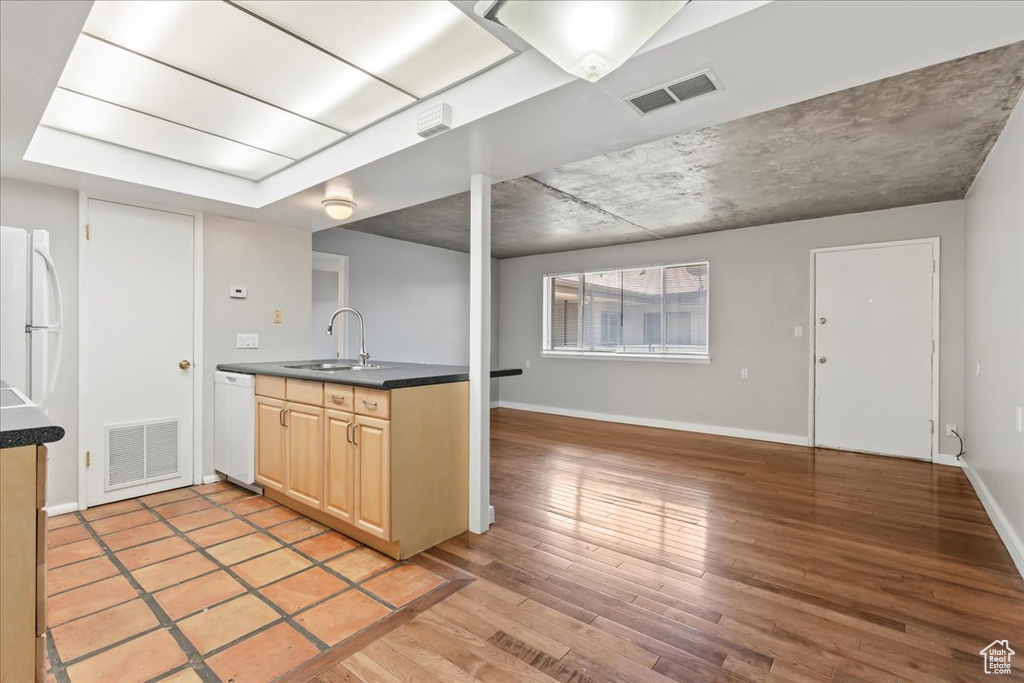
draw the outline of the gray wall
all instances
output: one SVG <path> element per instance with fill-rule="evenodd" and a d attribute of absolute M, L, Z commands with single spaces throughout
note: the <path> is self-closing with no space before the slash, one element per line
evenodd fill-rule
<path fill-rule="evenodd" d="M 313 234 L 314 251 L 348 255 L 348 304 L 361 312 L 365 319 L 367 351 L 378 360 L 466 365 L 469 361 L 469 254 L 338 228 L 334 228 Z M 492 259 L 492 361 L 496 366 L 499 356 L 498 321 L 499 262 Z M 348 346 L 350 350 L 358 348 L 358 326 L 350 322 L 348 329 Z M 498 388 L 496 380 L 492 385 L 492 401 L 496 400 Z"/>
<path fill-rule="evenodd" d="M 245 222 L 206 213 L 204 217 L 203 272 L 204 435 L 203 474 L 213 473 L 214 413 L 213 374 L 218 363 L 303 359 L 308 356 L 312 293 L 311 280 L 312 258 L 310 233 L 304 230 Z M 236 349 L 236 333 L 259 333 L 260 349 Z M 247 299 L 230 299 L 229 288 L 234 285 L 247 286 Z M 273 309 L 282 309 L 282 324 L 273 323 Z"/>
<path fill-rule="evenodd" d="M 1020 569 L 1024 574 L 1024 435 L 1016 430 L 1015 412 L 1024 406 L 1024 104 L 1019 102 L 966 198 L 966 394 L 967 416 L 965 433 L 968 471 Z"/>
<path fill-rule="evenodd" d="M 78 354 L 78 192 L 71 190 L 0 177 L 0 222 L 6 226 L 27 229 L 41 229 L 49 231 L 51 252 L 59 274 L 64 304 L 64 337 L 60 372 L 48 411 L 53 420 L 65 428 L 65 439 L 49 445 L 49 460 L 47 506 L 78 502 L 78 375 L 79 371 Z"/>
<path fill-rule="evenodd" d="M 310 332 L 311 359 L 326 359 L 338 357 L 338 337 L 326 335 L 327 322 L 330 316 L 339 306 L 338 296 L 339 292 L 339 273 L 334 271 L 312 270 L 312 307 Z"/>
<path fill-rule="evenodd" d="M 963 201 L 948 202 L 712 233 L 627 245 L 502 260 L 500 278 L 500 357 L 502 366 L 532 364 L 523 376 L 502 381 L 501 402 L 622 417 L 648 423 L 703 425 L 764 435 L 781 435 L 793 440 L 806 439 L 808 426 L 809 338 L 809 250 L 813 248 L 937 236 L 941 237 L 940 423 L 963 423 Z M 542 278 L 544 274 L 611 267 L 669 263 L 708 258 L 711 263 L 710 302 L 710 364 L 542 357 Z M 941 438 L 940 453 L 957 453 L 955 439 Z M 804 326 L 805 336 L 794 339 L 794 326 Z M 749 368 L 749 380 L 740 380 L 740 368 Z"/>

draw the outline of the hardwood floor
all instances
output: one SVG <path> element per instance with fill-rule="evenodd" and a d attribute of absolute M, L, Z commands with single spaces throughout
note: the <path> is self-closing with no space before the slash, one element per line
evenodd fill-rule
<path fill-rule="evenodd" d="M 979 651 L 995 639 L 1007 639 L 1019 652 L 1012 679 L 1024 680 L 1024 586 L 966 477 L 959 469 L 911 461 L 557 417 L 500 409 L 492 422 L 492 499 L 498 519 L 487 535 L 464 534 L 414 559 L 467 585 L 391 631 L 290 678 L 328 683 L 343 681 L 681 681 L 974 681 L 986 679 Z"/>

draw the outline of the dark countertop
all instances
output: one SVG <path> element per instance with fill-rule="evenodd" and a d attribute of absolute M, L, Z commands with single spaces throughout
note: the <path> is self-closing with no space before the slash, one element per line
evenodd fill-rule
<path fill-rule="evenodd" d="M 217 370 L 248 374 L 258 374 L 367 387 L 387 390 L 427 385 L 469 381 L 469 367 L 415 363 L 390 362 L 371 360 L 370 364 L 386 366 L 380 369 L 337 371 L 330 372 L 286 367 L 292 365 L 316 363 L 334 363 L 355 364 L 359 361 L 341 359 L 305 360 L 252 363 L 229 363 L 217 365 Z M 491 370 L 491 377 L 495 378 L 522 375 L 521 368 Z"/>
<path fill-rule="evenodd" d="M 42 411 L 32 404 L 8 407 L 0 409 L 0 449 L 4 449 L 30 445 L 36 445 L 60 441 L 66 433 L 63 428 L 54 424 Z M 0 389 L 9 389 L 9 384 L 0 380 Z"/>

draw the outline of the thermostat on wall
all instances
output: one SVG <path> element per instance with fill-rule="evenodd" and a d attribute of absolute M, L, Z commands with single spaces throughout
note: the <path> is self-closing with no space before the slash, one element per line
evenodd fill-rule
<path fill-rule="evenodd" d="M 243 299 L 247 298 L 247 288 L 243 286 L 233 286 L 229 288 L 229 294 L 230 298 Z"/>

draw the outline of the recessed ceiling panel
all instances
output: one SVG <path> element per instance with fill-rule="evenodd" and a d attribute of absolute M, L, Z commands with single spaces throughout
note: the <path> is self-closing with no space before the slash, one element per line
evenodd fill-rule
<path fill-rule="evenodd" d="M 268 175 L 292 163 L 288 158 L 202 132 L 69 91 L 57 89 L 52 97 L 40 124 L 84 136 L 222 172 L 255 180 Z"/>
<path fill-rule="evenodd" d="M 97 39 L 81 35 L 59 82 L 60 87 L 218 135 L 294 159 L 300 159 L 341 139 L 343 135 L 335 130 L 211 83 Z"/>
<path fill-rule="evenodd" d="M 325 2 L 317 0 L 240 0 L 237 4 L 310 41 L 360 68 L 372 73 L 420 98 L 430 95 L 495 64 L 513 53 L 511 49 L 446 0 L 425 0 L 390 2 L 375 0 L 352 0 L 344 2 Z"/>
<path fill-rule="evenodd" d="M 100 0 L 94 4 L 83 32 L 98 37 L 201 77 L 255 97 L 345 132 L 357 130 L 416 101 L 413 97 L 302 41 L 226 2 L 161 0 L 157 2 L 143 0 L 121 1 Z"/>

